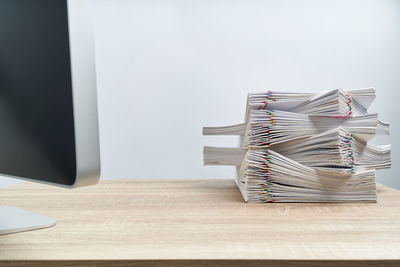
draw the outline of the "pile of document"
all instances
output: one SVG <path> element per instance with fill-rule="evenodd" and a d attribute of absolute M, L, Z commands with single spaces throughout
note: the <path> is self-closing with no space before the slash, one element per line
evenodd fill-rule
<path fill-rule="evenodd" d="M 389 168 L 391 164 L 390 154 L 391 150 L 390 145 L 372 146 L 368 141 L 378 134 L 389 134 L 389 125 L 379 121 L 377 113 L 369 114 L 367 110 L 376 97 L 374 88 L 346 90 L 338 89 L 322 94 L 277 92 L 250 93 L 247 100 L 245 123 L 219 127 L 203 127 L 203 135 L 239 135 L 241 142 L 238 148 L 214 147 L 204 147 L 204 164 L 235 166 L 237 171 L 236 181 L 245 201 L 270 202 L 347 202 L 356 201 L 377 202 L 375 170 Z"/>

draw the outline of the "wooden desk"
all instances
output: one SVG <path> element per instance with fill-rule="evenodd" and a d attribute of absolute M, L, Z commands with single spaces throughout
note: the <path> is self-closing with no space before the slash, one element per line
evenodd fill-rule
<path fill-rule="evenodd" d="M 325 261 L 326 266 L 340 265 L 363 266 L 367 263 L 382 266 L 400 266 L 400 191 L 379 184 L 378 204 L 245 204 L 232 180 L 143 181 L 120 181 L 102 181 L 99 185 L 71 190 L 30 183 L 23 183 L 0 191 L 0 205 L 14 205 L 58 219 L 56 227 L 29 232 L 0 236 L 0 265 L 9 266 L 12 260 L 14 265 L 33 266 L 87 264 L 104 266 L 112 263 L 116 266 L 133 264 L 138 265 L 149 263 L 153 266 L 161 263 L 168 266 L 197 266 L 201 264 L 231 266 L 235 263 L 250 266 L 263 266 L 267 263 L 280 266 L 310 266 Z"/>

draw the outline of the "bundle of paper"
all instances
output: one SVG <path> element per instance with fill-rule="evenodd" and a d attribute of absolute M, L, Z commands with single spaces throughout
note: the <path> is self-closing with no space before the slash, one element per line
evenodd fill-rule
<path fill-rule="evenodd" d="M 308 167 L 281 155 L 271 150 L 256 150 L 250 149 L 246 154 L 245 158 L 242 164 L 238 169 L 238 176 L 236 181 L 245 201 L 274 202 L 338 202 L 361 201 L 376 202 L 376 194 L 375 171 L 371 170 L 360 171 L 354 174 L 325 171 L 326 170 L 318 170 Z"/>
<path fill-rule="evenodd" d="M 389 134 L 389 125 L 379 122 L 377 114 L 368 114 L 367 110 L 375 96 L 375 90 L 372 88 L 344 91 L 339 89 L 323 94 L 284 93 L 274 92 L 248 94 L 245 123 L 220 127 L 203 127 L 203 135 L 241 135 L 240 147 L 234 148 L 204 147 L 204 165 L 224 165 L 237 166 L 237 183 L 246 201 L 279 202 L 327 202 L 376 201 L 375 180 L 375 169 L 391 168 L 390 145 L 380 146 L 369 145 L 368 141 L 377 134 Z"/>
<path fill-rule="evenodd" d="M 337 128 L 310 137 L 300 138 L 268 147 L 274 151 L 303 165 L 317 169 L 324 169 L 339 172 L 346 172 L 351 173 L 361 169 L 381 169 L 390 168 L 391 164 L 390 154 L 391 150 L 390 145 L 378 146 L 367 144 L 359 140 L 347 130 L 343 128 Z M 204 149 L 204 165 L 217 165 L 240 166 L 245 158 L 248 148 L 236 148 L 210 147 L 206 146 Z"/>
<path fill-rule="evenodd" d="M 224 148 L 205 147 L 205 165 L 230 165 L 237 166 L 238 174 L 236 182 L 246 202 L 247 201 L 276 202 L 335 202 L 358 201 L 376 201 L 375 180 L 375 170 L 360 170 L 353 172 L 350 167 L 341 169 L 321 169 L 311 168 L 297 162 L 269 149 L 258 149 Z"/>
<path fill-rule="evenodd" d="M 375 88 L 367 88 L 363 89 L 349 90 L 345 91 L 341 89 L 336 89 L 323 94 L 307 93 L 274 92 L 270 91 L 263 93 L 250 93 L 248 97 L 246 112 L 247 115 L 250 110 L 258 110 L 262 109 L 288 111 L 304 114 L 329 116 L 338 117 L 347 117 L 353 114 L 358 115 L 362 115 L 367 113 L 367 109 L 375 98 Z"/>
<path fill-rule="evenodd" d="M 267 147 L 271 145 L 289 141 L 299 138 L 311 136 L 329 130 L 336 128 L 340 126 L 346 129 L 355 135 L 360 139 L 366 141 L 374 137 L 378 130 L 384 133 L 389 133 L 389 126 L 378 122 L 378 114 L 369 114 L 351 117 L 335 118 L 323 116 L 315 116 L 290 112 L 265 110 L 251 110 L 249 118 L 247 123 L 238 124 L 230 126 L 214 127 L 203 127 L 203 135 L 239 135 L 244 136 L 243 142 L 243 146 L 256 147 Z"/>
<path fill-rule="evenodd" d="M 307 138 L 302 138 L 273 146 L 272 149 L 280 154 L 307 166 L 317 168 L 337 168 L 364 169 L 381 169 L 390 168 L 391 164 L 390 154 L 391 150 L 390 145 L 376 146 L 366 143 L 353 134 L 347 129 L 339 127 Z"/>

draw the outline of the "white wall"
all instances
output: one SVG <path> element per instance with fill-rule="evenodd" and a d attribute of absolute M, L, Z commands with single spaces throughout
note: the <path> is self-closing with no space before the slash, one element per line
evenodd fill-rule
<path fill-rule="evenodd" d="M 234 176 L 233 168 L 227 167 L 202 167 L 202 145 L 237 145 L 237 138 L 221 138 L 201 137 L 201 126 L 221 125 L 242 122 L 246 95 L 249 91 L 278 90 L 309 91 L 376 86 L 378 96 L 371 110 L 379 111 L 381 120 L 391 123 L 392 136 L 378 141 L 391 142 L 393 149 L 393 166 L 391 170 L 378 172 L 378 182 L 400 188 L 400 180 L 396 175 L 399 171 L 400 145 L 396 138 L 400 133 L 399 118 L 400 106 L 397 102 L 400 96 L 400 1 L 269 1 L 242 0 L 238 1 L 210 0 L 187 1 L 183 0 L 96 0 L 95 5 L 96 40 L 103 179 L 156 179 L 229 178 Z"/>

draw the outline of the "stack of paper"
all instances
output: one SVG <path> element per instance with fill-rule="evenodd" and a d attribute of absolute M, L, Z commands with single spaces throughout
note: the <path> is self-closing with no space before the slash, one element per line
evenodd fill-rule
<path fill-rule="evenodd" d="M 246 201 L 257 200 L 264 202 L 284 201 L 307 202 L 376 201 L 375 182 L 375 169 L 391 168 L 390 145 L 374 146 L 367 142 L 377 134 L 389 134 L 389 125 L 378 121 L 378 114 L 368 114 L 367 109 L 375 97 L 375 89 L 344 90 L 338 89 L 324 94 L 270 93 L 249 94 L 245 122 L 240 124 L 220 127 L 204 127 L 203 135 L 241 135 L 240 147 L 232 148 L 204 147 L 204 165 L 225 165 L 236 166 L 238 173 L 236 181 Z M 267 109 L 273 106 L 275 110 Z"/>
<path fill-rule="evenodd" d="M 306 93 L 273 92 L 269 91 L 262 93 L 250 93 L 248 97 L 247 107 L 247 111 L 254 109 L 262 109 L 288 111 L 305 114 L 339 116 L 349 116 L 353 114 L 360 115 L 367 113 L 367 110 L 375 98 L 375 88 L 366 88 L 364 89 L 355 89 L 345 91 L 341 89 L 335 89 L 324 94 Z"/>
<path fill-rule="evenodd" d="M 301 138 L 271 146 L 270 149 L 301 164 L 318 169 L 324 169 L 334 168 L 333 171 L 342 171 L 346 170 L 353 171 L 357 169 L 379 169 L 390 168 L 391 164 L 390 155 L 390 145 L 376 146 L 361 141 L 347 130 L 343 128 L 337 128 L 309 137 Z M 204 161 L 206 165 L 221 165 L 240 166 L 245 158 L 248 148 L 236 148 L 210 147 L 206 146 L 204 149 Z"/>

